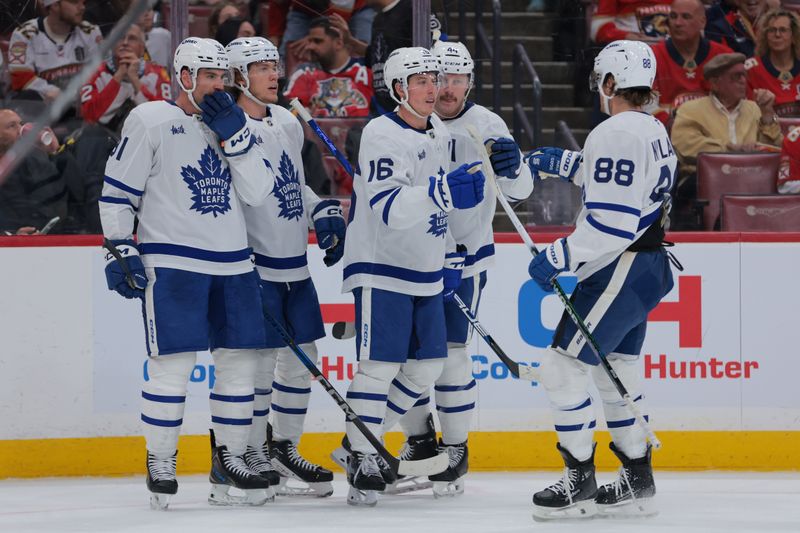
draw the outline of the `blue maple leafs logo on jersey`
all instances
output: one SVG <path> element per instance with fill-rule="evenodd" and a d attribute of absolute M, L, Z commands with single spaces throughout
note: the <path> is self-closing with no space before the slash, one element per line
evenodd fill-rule
<path fill-rule="evenodd" d="M 181 167 L 181 176 L 192 193 L 192 209 L 204 214 L 212 213 L 214 217 L 225 213 L 230 210 L 230 196 L 231 176 L 229 168 L 223 165 L 219 157 L 209 144 L 198 159 L 199 169 L 189 165 Z"/>
<path fill-rule="evenodd" d="M 448 217 L 444 211 L 440 211 L 429 216 L 429 223 L 430 227 L 426 232 L 431 234 L 435 237 L 444 237 L 447 231 Z"/>
<path fill-rule="evenodd" d="M 281 156 L 278 171 L 272 193 L 277 199 L 280 210 L 279 216 L 288 220 L 299 219 L 303 214 L 303 209 L 302 190 L 299 178 L 299 172 L 295 167 L 291 159 L 284 150 Z"/>

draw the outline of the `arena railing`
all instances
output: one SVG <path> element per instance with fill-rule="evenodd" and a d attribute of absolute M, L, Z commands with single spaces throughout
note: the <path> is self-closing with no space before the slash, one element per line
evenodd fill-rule
<path fill-rule="evenodd" d="M 519 43 L 513 48 L 512 69 L 512 78 L 513 124 L 514 136 L 520 144 L 523 137 L 527 140 L 529 146 L 534 147 L 540 146 L 542 141 L 541 136 L 542 127 L 541 123 L 542 107 L 542 85 L 538 75 L 523 45 Z M 522 101 L 522 87 L 524 74 L 528 77 L 532 86 L 532 100 L 533 107 L 532 120 L 529 120 Z"/>

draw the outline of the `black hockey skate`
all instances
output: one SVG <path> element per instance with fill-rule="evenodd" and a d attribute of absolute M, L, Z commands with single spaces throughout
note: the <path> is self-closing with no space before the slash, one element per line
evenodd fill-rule
<path fill-rule="evenodd" d="M 229 452 L 226 446 L 217 446 L 215 440 L 213 429 L 211 433 L 212 463 L 209 479 L 212 485 L 208 500 L 211 505 L 232 505 L 255 506 L 274 500 L 274 491 L 270 487 L 269 480 L 261 476 L 249 467 L 242 456 L 236 456 Z M 231 489 L 236 489 L 232 494 Z"/>
<path fill-rule="evenodd" d="M 441 440 L 439 445 L 441 450 L 446 451 L 449 457 L 449 466 L 444 472 L 428 477 L 433 483 L 433 492 L 435 498 L 450 496 L 450 497 L 462 494 L 464 490 L 464 477 L 468 470 L 468 449 L 466 441 L 460 444 L 452 445 L 444 445 Z"/>
<path fill-rule="evenodd" d="M 169 503 L 170 496 L 177 493 L 178 485 L 176 478 L 176 464 L 177 450 L 171 457 L 164 459 L 159 459 L 152 454 L 148 452 L 146 459 L 147 474 L 146 485 L 151 494 L 150 499 L 150 508 L 156 510 L 166 510 Z"/>
<path fill-rule="evenodd" d="M 348 457 L 347 472 L 347 479 L 350 486 L 348 497 L 348 504 L 358 506 L 374 506 L 377 502 L 377 492 L 382 491 L 387 487 L 377 461 L 378 455 L 354 452 Z"/>
<path fill-rule="evenodd" d="M 267 479 L 272 487 L 277 487 L 280 482 L 280 475 L 275 469 L 273 465 L 269 447 L 266 442 L 259 447 L 255 447 L 248 445 L 244 457 L 245 463 L 254 471 L 261 476 Z"/>
<path fill-rule="evenodd" d="M 594 449 L 590 458 L 582 462 L 575 459 L 568 451 L 557 444 L 557 448 L 561 454 L 565 463 L 564 475 L 561 480 L 540 492 L 535 493 L 533 497 L 534 510 L 533 515 L 534 520 L 541 521 L 568 518 L 590 518 L 597 513 L 595 501 L 598 491 L 595 478 Z"/>
<path fill-rule="evenodd" d="M 630 459 L 611 442 L 610 448 L 622 463 L 617 480 L 612 483 L 601 486 L 595 499 L 598 511 L 602 516 L 623 517 L 634 517 L 655 516 L 658 512 L 654 505 L 654 498 L 656 491 L 651 464 L 652 448 L 648 445 L 644 458 Z"/>
<path fill-rule="evenodd" d="M 350 445 L 348 437 L 345 435 L 342 440 L 342 443 L 340 447 L 331 452 L 330 457 L 346 471 L 349 458 L 352 453 L 352 449 Z M 392 471 L 388 463 L 378 454 L 376 458 L 376 461 L 380 469 L 385 482 L 387 485 L 397 481 L 397 477 Z"/>
<path fill-rule="evenodd" d="M 273 465 L 280 475 L 280 482 L 276 492 L 280 495 L 297 496 L 327 497 L 333 493 L 332 481 L 334 476 L 331 471 L 310 462 L 301 456 L 295 444 L 287 439 L 282 441 L 271 441 L 270 446 L 273 456 Z M 301 482 L 305 486 L 296 486 L 287 482 L 291 479 Z"/>
<path fill-rule="evenodd" d="M 400 451 L 399 459 L 408 461 L 419 460 L 435 457 L 439 451 L 436 440 L 435 428 L 432 415 L 428 414 L 426 421 L 426 432 L 416 436 L 409 436 Z M 421 476 L 393 476 L 387 465 L 382 470 L 387 486 L 384 492 L 388 494 L 398 494 L 426 489 L 433 486 L 433 480 L 428 480 Z"/>

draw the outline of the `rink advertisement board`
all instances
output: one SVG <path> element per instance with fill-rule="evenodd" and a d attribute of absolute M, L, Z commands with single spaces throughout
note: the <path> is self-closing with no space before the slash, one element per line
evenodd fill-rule
<path fill-rule="evenodd" d="M 800 445 L 800 395 L 795 384 L 800 369 L 795 332 L 800 286 L 795 280 L 800 258 L 800 234 L 734 234 L 673 234 L 677 244 L 671 249 L 685 270 L 674 270 L 675 288 L 650 315 L 641 368 L 645 393 L 654 429 L 667 435 L 681 435 L 713 444 L 715 435 L 736 440 L 739 434 L 754 446 L 761 440 L 752 435 L 780 435 L 788 444 Z M 17 441 L 36 442 L 45 439 L 81 439 L 139 436 L 139 403 L 142 380 L 147 379 L 141 303 L 124 299 L 106 289 L 103 258 L 97 237 L 0 238 L 0 259 L 4 317 L 0 322 L 4 348 L 0 363 L 5 382 L 0 393 L 0 452 Z M 511 357 L 524 364 L 538 364 L 563 310 L 556 296 L 542 292 L 527 276 L 530 255 L 517 236 L 497 235 L 496 256 L 482 300 L 478 319 Z M 471 442 L 482 442 L 480 436 L 504 432 L 508 435 L 551 434 L 552 422 L 545 394 L 537 384 L 515 379 L 481 338 L 475 334 L 470 345 L 474 376 L 478 383 L 478 403 Z M 309 247 L 309 261 L 329 333 L 333 321 L 354 319 L 352 296 L 341 293 L 341 265 L 325 269 L 317 246 Z M 203 435 L 209 426 L 208 395 L 214 381 L 214 366 L 209 353 L 200 353 L 191 377 L 183 434 Z M 356 367 L 354 340 L 336 340 L 329 336 L 319 342 L 320 368 L 340 392 L 345 392 Z M 322 388 L 312 384 L 312 396 L 305 431 L 316 434 L 342 434 L 345 416 Z M 773 460 L 775 469 L 800 468 L 791 455 Z M 575 277 L 560 277 L 566 291 L 574 289 Z M 503 459 L 493 458 L 483 467 L 502 467 Z M 535 235 L 538 242 L 547 243 L 557 235 Z M 598 428 L 603 428 L 602 415 L 598 412 Z M 0 476 L 8 475 L 2 462 Z"/>

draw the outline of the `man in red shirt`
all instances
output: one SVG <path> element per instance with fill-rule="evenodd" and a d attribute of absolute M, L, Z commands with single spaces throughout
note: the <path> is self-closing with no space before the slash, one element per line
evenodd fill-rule
<path fill-rule="evenodd" d="M 132 25 L 124 37 L 115 45 L 112 57 L 104 62 L 95 74 L 81 90 L 81 110 L 85 121 L 90 124 L 98 123 L 114 130 L 121 125 L 130 110 L 137 105 L 149 101 L 169 99 L 171 97 L 169 77 L 165 68 L 143 60 L 145 49 L 145 38 L 142 29 L 137 25 Z"/>
<path fill-rule="evenodd" d="M 285 95 L 289 99 L 297 97 L 314 117 L 366 117 L 369 113 L 370 100 L 373 94 L 371 70 L 365 65 L 363 58 L 352 58 L 340 34 L 327 17 L 321 17 L 312 21 L 308 39 L 309 52 L 319 66 L 308 64 L 299 68 L 289 79 Z"/>
<path fill-rule="evenodd" d="M 703 75 L 703 66 L 716 55 L 732 52 L 727 46 L 708 40 L 701 34 L 706 22 L 705 9 L 701 0 L 674 0 L 669 14 L 669 38 L 653 46 L 657 64 L 657 71 L 653 88 L 659 92 L 658 110 L 652 114 L 667 125 L 674 111 L 684 102 L 708 95 L 710 87 Z"/>

